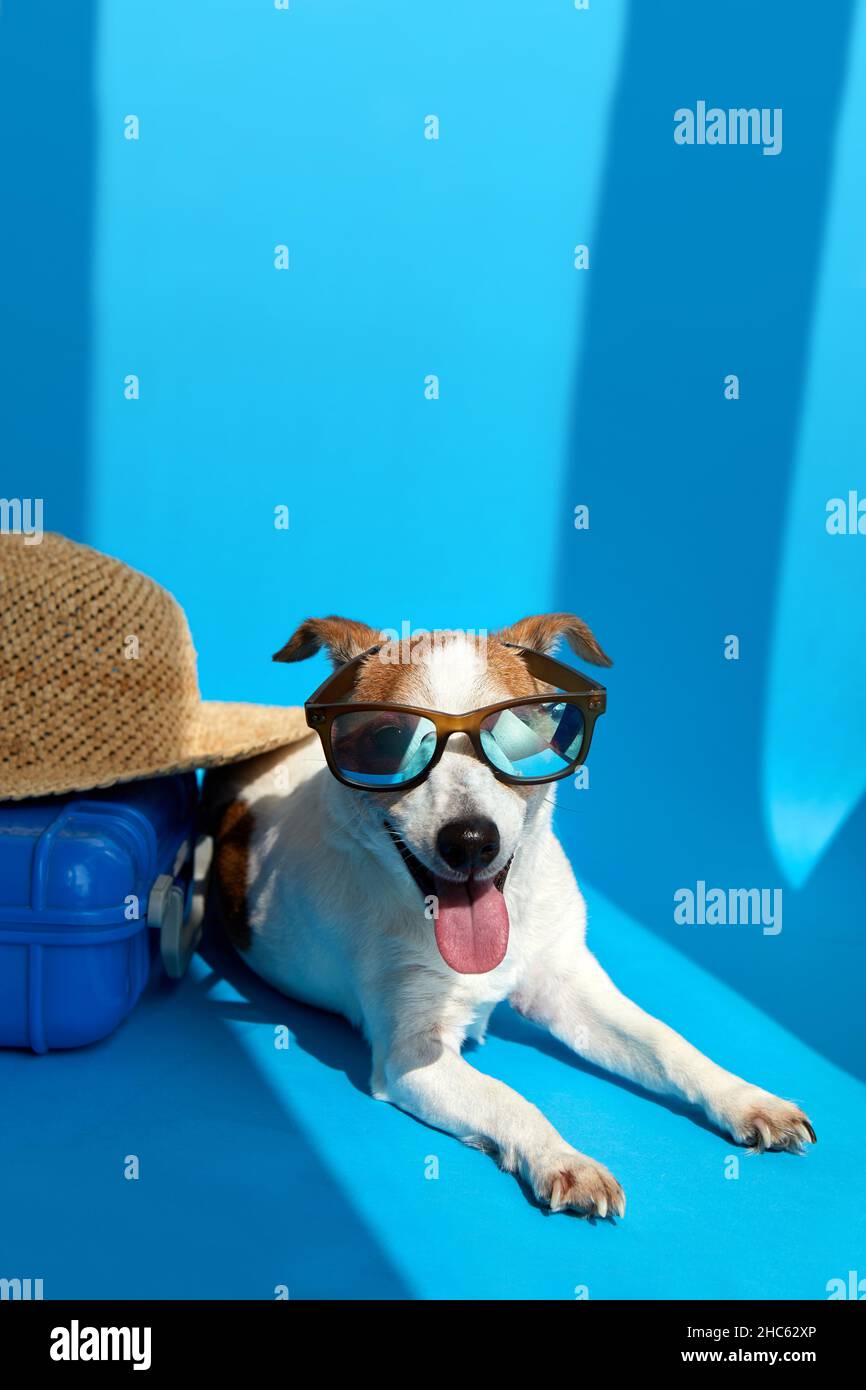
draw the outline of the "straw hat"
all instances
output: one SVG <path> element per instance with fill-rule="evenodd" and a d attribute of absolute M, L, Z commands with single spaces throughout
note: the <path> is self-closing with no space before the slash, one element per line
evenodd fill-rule
<path fill-rule="evenodd" d="M 56 534 L 46 533 L 39 544 L 26 544 L 23 535 L 0 535 L 0 800 L 103 787 L 143 777 L 236 761 L 298 741 L 309 735 L 302 709 L 200 700 L 195 653 L 185 615 L 173 597 L 152 580 L 115 559 Z"/>

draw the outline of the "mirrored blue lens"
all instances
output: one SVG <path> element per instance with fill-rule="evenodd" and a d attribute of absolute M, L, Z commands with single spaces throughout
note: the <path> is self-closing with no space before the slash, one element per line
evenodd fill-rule
<path fill-rule="evenodd" d="M 436 746 L 436 726 L 423 716 L 397 711 L 352 711 L 335 717 L 331 729 L 331 747 L 334 760 L 341 774 L 358 785 L 376 787 L 401 785 L 421 773 L 432 759 Z"/>
<path fill-rule="evenodd" d="M 532 778 L 548 776 L 562 771 L 578 759 L 584 738 L 584 716 L 579 706 L 562 701 L 553 700 L 537 704 L 514 706 L 489 716 L 482 724 L 481 742 L 486 755 L 494 766 L 514 777 Z"/>

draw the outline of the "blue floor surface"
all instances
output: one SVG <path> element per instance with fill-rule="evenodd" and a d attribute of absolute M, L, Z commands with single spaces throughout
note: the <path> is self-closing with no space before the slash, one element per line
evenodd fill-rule
<path fill-rule="evenodd" d="M 157 973 L 134 1015 L 111 1039 L 82 1051 L 38 1057 L 12 1051 L 0 1054 L 2 1181 L 0 1185 L 0 1277 L 43 1278 L 45 1297 L 271 1298 L 285 1285 L 290 1297 L 391 1298 L 589 1298 L 827 1298 L 827 1281 L 866 1271 L 863 1144 L 866 1088 L 597 894 L 588 890 L 593 948 L 621 986 L 729 1068 L 806 1104 L 820 1141 L 806 1156 L 749 1156 L 695 1117 L 576 1063 L 565 1049 L 503 1007 L 495 1013 L 487 1045 L 472 1050 L 472 1062 L 534 1100 L 569 1140 L 606 1163 L 625 1186 L 629 1211 L 617 1225 L 543 1213 L 491 1160 L 365 1094 L 369 1062 L 364 1044 L 343 1021 L 282 999 L 216 946 L 176 985 Z M 287 1050 L 274 1047 L 274 1029 L 284 1023 L 291 1033 Z M 123 1177 L 128 1155 L 139 1157 L 140 1178 Z M 739 1159 L 739 1177 L 729 1177 L 731 1155 Z"/>

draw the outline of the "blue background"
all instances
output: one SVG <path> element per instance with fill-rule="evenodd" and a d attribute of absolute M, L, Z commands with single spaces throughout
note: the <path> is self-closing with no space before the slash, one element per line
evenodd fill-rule
<path fill-rule="evenodd" d="M 400 2 L 228 0 L 30 5 L 8 0 L 2 19 L 0 122 L 11 197 L 4 228 L 3 496 L 43 496 L 46 524 L 123 557 L 173 590 L 190 615 L 205 697 L 299 703 L 325 668 L 272 666 L 269 657 L 305 615 L 339 611 L 377 625 L 493 627 L 527 613 L 563 607 L 583 615 L 616 660 L 586 791 L 561 786 L 557 825 L 590 903 L 590 943 L 622 988 L 732 1070 L 806 1104 L 821 1141 L 805 1158 L 740 1156 L 740 1178 L 724 1177 L 731 1144 L 692 1116 L 588 1069 L 503 1008 L 475 1062 L 534 1099 L 568 1139 L 608 1164 L 628 1191 L 629 1215 L 616 1226 L 543 1215 L 490 1161 L 366 1096 L 367 1050 L 342 1022 L 282 1000 L 213 943 L 179 986 L 157 977 L 133 1017 L 110 1041 L 73 1055 L 0 1055 L 0 1276 L 44 1277 L 46 1296 L 266 1297 L 284 1283 L 293 1297 L 575 1297 L 825 1297 L 827 1280 L 866 1273 L 863 1212 L 866 695 L 866 538 L 826 535 L 826 500 L 866 488 L 864 362 L 866 23 L 859 4 L 733 3 L 718 7 L 560 0 Z M 783 108 L 783 152 L 674 145 L 673 111 L 698 102 Z M 696 883 L 784 888 L 784 931 L 675 925 L 672 893 Z M 127 1153 L 140 1155 L 140 1181 L 122 1179 Z M 287 1053 L 272 1047 L 277 1022 L 293 1033 Z M 723 659 L 726 635 L 740 637 L 740 660 Z M 590 269 L 574 269 L 576 244 L 590 246 Z M 590 530 L 574 529 L 576 505 L 590 506 Z M 740 376 L 740 400 L 724 399 L 727 374 Z M 140 376 L 140 400 L 124 398 L 127 374 Z M 140 140 L 123 138 L 127 115 L 140 117 Z M 439 141 L 423 138 L 428 114 L 441 119 Z M 440 399 L 424 398 L 429 373 L 440 376 Z M 287 532 L 272 524 L 278 504 L 291 510 Z M 273 268 L 282 243 L 291 269 Z"/>

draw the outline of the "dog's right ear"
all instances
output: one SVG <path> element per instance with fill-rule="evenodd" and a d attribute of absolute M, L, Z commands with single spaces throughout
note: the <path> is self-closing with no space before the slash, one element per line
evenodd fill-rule
<path fill-rule="evenodd" d="M 383 640 L 381 633 L 369 625 L 335 616 L 318 619 L 307 618 L 298 628 L 283 647 L 271 659 L 281 662 L 294 662 L 308 658 L 323 648 L 327 650 L 335 667 L 342 665 Z"/>
<path fill-rule="evenodd" d="M 583 659 L 597 665 L 609 667 L 613 664 L 585 622 L 575 615 L 568 613 L 552 613 L 526 617 L 500 631 L 497 635 L 501 641 L 552 654 L 562 636 L 566 638 L 573 651 Z"/>

